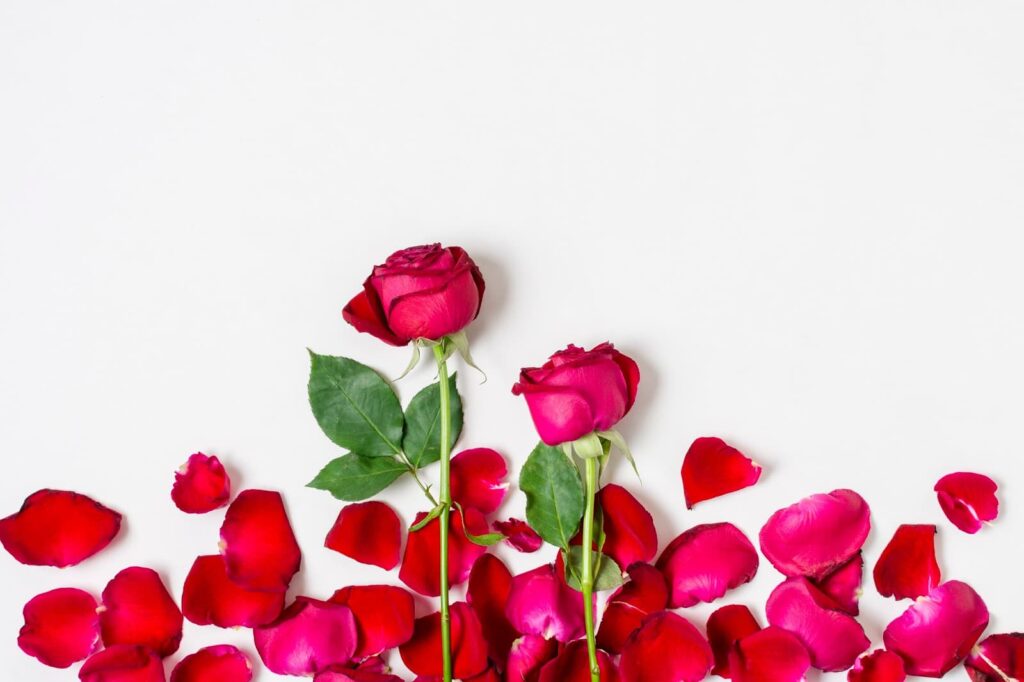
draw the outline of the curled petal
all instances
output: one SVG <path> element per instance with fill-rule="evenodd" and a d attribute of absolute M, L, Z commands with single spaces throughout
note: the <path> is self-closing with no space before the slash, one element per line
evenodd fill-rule
<path fill-rule="evenodd" d="M 805 578 L 797 577 L 788 579 L 775 588 L 767 601 L 766 610 L 767 621 L 772 625 L 793 632 L 807 650 L 814 666 L 824 671 L 840 671 L 852 666 L 857 657 L 869 647 L 870 643 L 861 626 L 853 617 L 841 610 L 837 604 Z"/>
<path fill-rule="evenodd" d="M 550 563 L 514 577 L 504 612 L 512 624 L 521 634 L 532 634 L 548 639 L 552 638 L 564 643 L 584 635 L 583 600 L 580 593 L 567 586 Z"/>
<path fill-rule="evenodd" d="M 524 553 L 531 553 L 540 549 L 543 544 L 542 538 L 527 524 L 522 520 L 511 518 L 506 521 L 498 521 L 494 523 L 495 529 L 504 535 L 507 543 L 517 550 Z"/>
<path fill-rule="evenodd" d="M 760 532 L 761 550 L 775 568 L 788 577 L 803 576 L 821 580 L 851 558 L 861 549 L 870 529 L 870 510 L 862 497 L 852 490 L 840 489 L 827 494 L 815 494 L 773 514 Z"/>
<path fill-rule="evenodd" d="M 208 456 L 202 453 L 195 453 L 190 456 L 186 463 L 175 475 L 175 480 L 171 493 L 172 500 L 181 511 L 188 513 L 205 513 L 226 505 L 230 496 L 230 480 L 223 466 L 216 456 Z"/>
<path fill-rule="evenodd" d="M 221 528 L 222 553 L 225 559 L 229 578 L 246 589 L 262 591 L 285 591 L 300 565 L 301 553 L 293 532 L 280 493 L 271 491 L 249 489 L 241 492 L 230 505 Z"/>
<path fill-rule="evenodd" d="M 399 577 L 406 585 L 418 593 L 427 596 L 438 596 L 440 592 L 440 581 L 439 568 L 440 550 L 439 517 L 433 519 L 421 528 L 409 533 Z M 463 514 L 453 509 L 450 514 L 448 582 L 451 586 L 465 582 L 476 559 L 486 552 L 486 548 L 470 541 L 465 533 L 467 528 L 472 535 L 484 535 L 489 531 L 488 524 L 479 511 L 474 508 L 464 508 L 465 529 L 463 525 Z M 420 522 L 427 514 L 420 512 L 415 519 L 415 523 Z"/>
<path fill-rule="evenodd" d="M 936 558 L 935 545 L 936 525 L 911 525 L 905 524 L 898 527 L 889 543 L 882 552 L 873 572 L 875 584 L 879 593 L 884 596 L 891 596 L 897 599 L 914 598 L 927 594 L 941 582 L 941 572 Z"/>
<path fill-rule="evenodd" d="M 92 595 L 79 589 L 61 588 L 38 595 L 27 602 L 23 610 L 24 624 L 19 633 L 18 646 L 27 654 L 36 658 L 45 665 L 58 668 L 66 668 L 74 663 L 85 659 L 99 647 L 99 632 L 97 610 L 98 605 Z"/>
<path fill-rule="evenodd" d="M 231 581 L 228 577 L 223 557 L 219 555 L 207 555 L 196 559 L 185 581 L 182 596 L 182 612 L 188 620 L 198 625 L 215 625 L 222 628 L 241 627 L 254 627 L 272 622 L 279 616 L 284 607 L 285 592 L 263 592 L 248 590 Z"/>
<path fill-rule="evenodd" d="M 181 641 L 183 620 L 181 612 L 156 572 L 149 568 L 129 567 L 118 573 L 108 584 L 102 594 L 103 607 L 99 615 L 100 630 L 104 644 L 108 646 L 125 644 L 145 646 L 164 658 L 177 650 Z"/>
<path fill-rule="evenodd" d="M 115 645 L 102 650 L 90 657 L 83 665 L 79 672 L 80 682 L 165 682 L 164 668 L 160 657 L 155 653 L 146 647 L 137 645 Z"/>
<path fill-rule="evenodd" d="M 668 588 L 660 571 L 648 564 L 637 563 L 628 568 L 629 581 L 612 594 L 604 611 L 596 638 L 599 646 L 613 654 L 618 654 L 631 634 L 639 628 L 645 618 L 652 613 L 664 610 L 668 605 Z"/>
<path fill-rule="evenodd" d="M 652 516 L 645 508 L 631 493 L 621 486 L 609 483 L 599 491 L 597 501 L 603 513 L 603 527 L 606 537 L 602 551 L 616 561 L 620 567 L 627 568 L 637 562 L 650 562 L 657 555 L 658 539 Z"/>
<path fill-rule="evenodd" d="M 990 478 L 984 475 L 970 472 L 957 472 L 942 477 L 936 484 L 934 488 L 937 494 L 939 503 L 947 518 L 959 529 L 970 534 L 977 533 L 985 522 L 993 521 L 998 515 L 997 484 Z"/>
<path fill-rule="evenodd" d="M 1004 682 L 1008 679 L 1013 680 L 1024 679 L 1024 634 L 1020 633 L 992 634 L 974 648 L 964 664 L 973 682 Z"/>
<path fill-rule="evenodd" d="M 903 682 L 906 678 L 903 662 L 899 655 L 883 649 L 879 649 L 858 659 L 848 674 L 848 682 Z"/>
<path fill-rule="evenodd" d="M 752 486 L 759 480 L 763 468 L 718 437 L 703 437 L 695 440 L 684 457 L 681 474 L 687 508 L 692 509 L 697 503 L 714 498 Z"/>
<path fill-rule="evenodd" d="M 786 630 L 773 626 L 769 626 L 738 641 L 729 656 L 729 670 L 733 682 L 802 682 L 811 664 L 810 657 L 800 639 Z"/>
<path fill-rule="evenodd" d="M 86 496 L 71 491 L 43 489 L 29 496 L 17 513 L 0 520 L 0 542 L 15 559 L 23 564 L 63 567 L 75 565 L 92 556 L 107 546 L 118 533 L 121 525 L 121 515 Z"/>
<path fill-rule="evenodd" d="M 482 673 L 488 668 L 487 647 L 481 627 L 472 609 L 464 602 L 455 602 L 450 607 L 453 677 L 461 679 L 470 678 Z M 402 659 L 412 673 L 421 676 L 438 677 L 442 676 L 441 638 L 440 613 L 434 613 L 416 620 L 413 638 L 398 649 Z"/>
<path fill-rule="evenodd" d="M 332 665 L 345 665 L 352 659 L 356 649 L 358 637 L 354 615 L 348 606 L 298 596 L 274 623 L 253 629 L 255 646 L 265 666 L 272 672 L 285 675 L 311 675 Z"/>
<path fill-rule="evenodd" d="M 484 514 L 492 513 L 499 507 L 504 498 L 508 488 L 506 477 L 508 472 L 505 459 L 497 451 L 487 448 L 476 448 L 463 451 L 453 457 L 451 461 L 451 493 L 453 500 L 465 507 L 472 507 Z"/>
<path fill-rule="evenodd" d="M 558 654 L 558 645 L 555 639 L 548 639 L 535 635 L 524 635 L 513 642 L 508 657 L 505 669 L 505 682 L 537 682 L 541 668 Z"/>
<path fill-rule="evenodd" d="M 501 560 L 491 554 L 484 554 L 476 560 L 469 576 L 467 595 L 467 601 L 477 616 L 488 644 L 489 655 L 492 661 L 501 663 L 506 660 L 513 642 L 518 635 L 515 629 L 505 614 L 505 607 L 511 591 L 513 579 L 510 571 Z"/>
<path fill-rule="evenodd" d="M 385 503 L 376 500 L 346 505 L 340 512 L 325 541 L 325 547 L 331 549 L 362 563 L 377 566 L 389 571 L 398 564 L 400 557 L 402 526 L 401 521 L 393 509 Z"/>
<path fill-rule="evenodd" d="M 902 656 L 908 674 L 929 677 L 941 677 L 965 658 L 988 624 L 989 612 L 984 602 L 969 585 L 958 581 L 949 581 L 933 589 L 927 596 L 919 598 L 900 616 L 891 622 L 884 631 L 883 638 L 886 648 Z"/>
<path fill-rule="evenodd" d="M 390 330 L 385 314 L 375 290 L 368 282 L 364 286 L 364 290 L 359 293 L 344 307 L 342 315 L 344 320 L 350 324 L 360 332 L 369 333 L 392 346 L 403 346 L 408 344 L 411 339 L 401 337 Z"/>
<path fill-rule="evenodd" d="M 761 629 L 748 607 L 739 604 L 725 606 L 718 609 L 709 616 L 706 628 L 708 639 L 714 655 L 714 666 L 711 670 L 712 674 L 727 678 L 731 677 L 729 656 L 737 642 Z"/>
<path fill-rule="evenodd" d="M 722 596 L 729 590 L 750 581 L 756 573 L 759 562 L 758 554 L 751 543 L 740 530 L 730 523 L 696 525 L 672 541 L 658 559 L 657 566 L 663 573 L 669 586 L 670 596 L 669 602 L 671 607 L 689 607 L 701 602 L 711 602 Z"/>
<path fill-rule="evenodd" d="M 695 682 L 705 678 L 713 664 L 713 653 L 706 639 L 689 621 L 674 612 L 662 611 L 648 617 L 640 628 L 630 636 L 623 648 L 619 665 L 623 682 Z"/>
<path fill-rule="evenodd" d="M 335 592 L 328 602 L 349 606 L 355 619 L 358 636 L 358 645 L 354 654 L 355 659 L 364 659 L 400 645 L 409 640 L 413 634 L 415 607 L 412 595 L 401 587 L 386 585 L 347 586 Z"/>
<path fill-rule="evenodd" d="M 844 611 L 851 615 L 855 616 L 859 614 L 859 599 L 862 592 L 861 587 L 862 583 L 864 562 L 860 551 L 848 561 L 823 579 L 813 582 L 815 586 L 828 596 Z"/>
<path fill-rule="evenodd" d="M 234 646 L 228 645 L 216 645 L 203 648 L 183 658 L 174 668 L 170 677 L 170 682 L 249 682 L 252 678 L 252 666 L 247 656 Z"/>
<path fill-rule="evenodd" d="M 579 640 L 570 643 L 552 660 L 547 663 L 541 668 L 538 678 L 538 682 L 591 682 L 590 666 L 586 642 Z M 605 652 L 598 650 L 597 654 L 600 682 L 619 682 L 619 674 L 612 660 Z"/>

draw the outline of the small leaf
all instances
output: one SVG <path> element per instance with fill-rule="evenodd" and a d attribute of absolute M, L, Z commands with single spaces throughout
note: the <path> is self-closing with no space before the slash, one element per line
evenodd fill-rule
<path fill-rule="evenodd" d="M 498 532 L 492 532 L 479 535 L 474 535 L 469 529 L 465 522 L 465 514 L 461 505 L 457 502 L 453 502 L 453 506 L 459 510 L 459 517 L 462 521 L 463 532 L 468 540 L 477 545 L 487 547 L 494 545 L 505 539 L 505 534 Z"/>
<path fill-rule="evenodd" d="M 595 565 L 597 572 L 595 576 L 594 591 L 598 592 L 617 588 L 625 582 L 622 570 L 611 557 L 595 552 Z M 582 586 L 578 576 L 582 576 L 582 570 L 583 550 L 582 546 L 571 546 L 567 554 L 563 549 L 563 557 L 566 568 L 566 581 L 569 586 L 578 591 L 582 591 Z"/>
<path fill-rule="evenodd" d="M 412 345 L 412 354 L 409 362 L 404 371 L 394 380 L 395 382 L 399 381 L 409 374 L 419 363 L 421 354 L 421 344 L 414 341 Z"/>
<path fill-rule="evenodd" d="M 444 507 L 444 504 L 438 504 L 432 508 L 425 517 L 418 522 L 412 525 L 409 529 L 410 532 L 414 532 L 419 530 L 426 526 L 431 521 L 439 516 Z"/>
<path fill-rule="evenodd" d="M 410 463 L 417 469 L 439 460 L 440 456 L 440 383 L 436 382 L 423 389 L 413 397 L 408 406 L 405 417 L 405 432 L 402 442 L 403 448 Z M 450 447 L 454 447 L 462 430 L 463 418 L 461 399 L 456 386 L 456 372 L 449 377 L 451 409 Z"/>
<path fill-rule="evenodd" d="M 465 330 L 462 330 L 447 337 L 450 341 L 452 345 L 459 353 L 465 363 L 470 367 L 476 370 L 483 378 L 481 383 L 487 382 L 487 376 L 475 363 L 470 353 L 469 342 Z"/>
<path fill-rule="evenodd" d="M 622 452 L 632 467 L 637 478 L 641 479 L 635 460 L 627 443 L 622 435 L 616 430 L 599 431 L 597 435 Z"/>
<path fill-rule="evenodd" d="M 519 486 L 527 498 L 526 514 L 528 523 L 548 543 L 561 548 L 568 547 L 571 539 L 575 534 L 583 515 L 585 505 L 583 484 L 577 469 L 559 448 L 539 443 L 532 452 L 521 470 Z"/>
<path fill-rule="evenodd" d="M 572 442 L 572 446 L 573 450 L 577 456 L 583 459 L 599 459 L 605 455 L 605 451 L 600 439 L 596 433 L 591 432 Z"/>
<path fill-rule="evenodd" d="M 363 457 L 354 453 L 349 453 L 329 462 L 307 487 L 329 491 L 335 498 L 346 501 L 361 501 L 369 498 L 386 488 L 404 473 L 408 472 L 407 466 L 397 459 L 382 457 Z"/>

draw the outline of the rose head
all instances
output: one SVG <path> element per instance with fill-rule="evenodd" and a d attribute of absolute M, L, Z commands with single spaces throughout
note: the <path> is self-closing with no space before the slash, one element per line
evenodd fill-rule
<path fill-rule="evenodd" d="M 437 243 L 404 249 L 389 256 L 384 264 L 375 266 L 363 285 L 363 291 L 354 297 L 343 310 L 343 318 L 361 332 L 366 332 L 392 345 L 401 346 L 417 339 L 437 340 L 460 331 L 477 316 L 485 287 L 481 272 L 461 247 L 442 247 Z"/>
<path fill-rule="evenodd" d="M 520 380 L 512 387 L 513 394 L 525 396 L 533 420 L 542 441 L 551 446 L 575 440 L 591 432 L 609 430 L 630 410 L 635 399 L 639 377 L 638 367 L 632 359 L 616 350 L 611 343 L 603 343 L 588 351 L 570 344 L 566 349 L 556 352 L 542 367 L 521 369 Z"/>

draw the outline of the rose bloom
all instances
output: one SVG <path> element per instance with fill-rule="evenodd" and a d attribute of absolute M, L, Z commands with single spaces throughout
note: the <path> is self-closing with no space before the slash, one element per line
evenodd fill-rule
<path fill-rule="evenodd" d="M 389 256 L 384 264 L 375 266 L 363 286 L 363 291 L 354 297 L 343 310 L 343 318 L 361 332 L 367 332 L 391 345 L 402 346 L 416 339 L 436 340 L 461 330 L 477 316 L 486 285 L 477 266 L 461 247 L 442 247 L 437 243 L 404 249 Z"/>
<path fill-rule="evenodd" d="M 611 343 L 603 343 L 588 351 L 570 344 L 566 349 L 557 352 L 540 368 L 522 368 L 519 381 L 512 388 L 513 394 L 525 396 L 533 420 L 542 441 L 549 445 L 555 445 L 575 440 L 591 432 L 611 429 L 631 408 L 635 399 L 639 377 L 638 367 L 632 359 L 616 350 Z"/>

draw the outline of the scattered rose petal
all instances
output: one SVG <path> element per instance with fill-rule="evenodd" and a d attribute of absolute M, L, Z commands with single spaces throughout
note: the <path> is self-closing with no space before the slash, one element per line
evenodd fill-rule
<path fill-rule="evenodd" d="M 489 667 L 482 673 L 467 679 L 465 682 L 502 682 L 502 678 L 495 669 L 494 667 Z"/>
<path fill-rule="evenodd" d="M 461 679 L 472 677 L 484 672 L 488 665 L 487 646 L 480 624 L 469 605 L 464 602 L 457 602 L 450 605 L 453 677 Z M 416 620 L 413 638 L 399 648 L 400 656 L 410 671 L 417 675 L 437 677 L 442 676 L 440 613 L 434 613 Z"/>
<path fill-rule="evenodd" d="M 823 579 L 811 582 L 834 601 L 844 611 L 851 615 L 855 616 L 859 614 L 859 599 L 862 592 L 861 588 L 863 577 L 864 560 L 860 551 L 848 561 Z"/>
<path fill-rule="evenodd" d="M 505 536 L 505 542 L 517 550 L 524 553 L 531 553 L 540 549 L 543 544 L 542 538 L 527 524 L 522 520 L 511 518 L 506 521 L 498 521 L 494 523 L 494 528 Z"/>
<path fill-rule="evenodd" d="M 518 634 L 505 614 L 505 607 L 510 594 L 513 580 L 511 572 L 502 561 L 493 555 L 485 554 L 477 559 L 470 573 L 467 591 L 467 601 L 477 616 L 488 644 L 489 655 L 492 661 L 504 662 L 508 656 L 511 647 Z"/>
<path fill-rule="evenodd" d="M 1007 679 L 1014 680 L 1024 679 L 1024 633 L 1009 633 L 1007 634 L 995 634 L 988 637 L 973 649 L 965 664 L 972 682 L 1003 682 Z"/>
<path fill-rule="evenodd" d="M 121 525 L 121 515 L 86 496 L 70 491 L 43 489 L 30 495 L 17 513 L 0 520 L 0 542 L 11 555 L 22 564 L 64 567 L 75 565 L 104 549 L 118 533 Z"/>
<path fill-rule="evenodd" d="M 936 525 L 913 525 L 905 524 L 898 527 L 890 541 L 882 552 L 874 568 L 874 582 L 879 593 L 884 596 L 891 596 L 897 599 L 914 598 L 927 594 L 941 582 L 941 572 L 936 558 L 935 545 Z"/>
<path fill-rule="evenodd" d="M 998 514 L 997 484 L 990 478 L 984 475 L 970 472 L 957 472 L 942 477 L 936 484 L 934 488 L 937 494 L 939 503 L 947 518 L 959 529 L 970 534 L 977 533 L 985 522 L 994 521 Z"/>
<path fill-rule="evenodd" d="M 766 616 L 770 624 L 789 631 L 796 635 L 807 650 L 815 667 L 825 671 L 842 671 L 852 666 L 857 657 L 869 647 L 870 643 L 860 624 L 808 580 L 800 576 L 788 579 L 775 588 L 766 603 Z"/>
<path fill-rule="evenodd" d="M 351 660 L 355 652 L 358 639 L 355 617 L 348 606 L 321 601 L 305 597 L 297 597 L 274 623 L 253 629 L 255 646 L 265 666 L 272 672 L 285 675 L 307 676 L 333 665 L 345 665 Z"/>
<path fill-rule="evenodd" d="M 505 479 L 508 473 L 505 459 L 497 451 L 487 448 L 475 448 L 460 452 L 451 459 L 450 466 L 451 493 L 453 500 L 465 507 L 472 507 L 484 514 L 490 514 L 498 508 L 503 500 L 509 486 Z"/>
<path fill-rule="evenodd" d="M 710 673 L 726 678 L 730 677 L 730 667 L 729 656 L 737 642 L 761 629 L 748 607 L 736 604 L 722 607 L 713 612 L 708 619 L 706 627 L 707 636 L 714 655 L 714 665 Z"/>
<path fill-rule="evenodd" d="M 553 564 L 546 564 L 515 577 L 507 600 L 505 613 L 509 620 L 520 633 L 537 635 L 547 639 L 553 638 L 564 643 L 583 636 L 584 631 L 582 594 L 567 586 L 557 573 Z"/>
<path fill-rule="evenodd" d="M 366 670 L 359 668 L 353 668 L 338 666 L 332 666 L 316 674 L 313 682 L 403 682 L 400 677 L 383 671 Z"/>
<path fill-rule="evenodd" d="M 988 624 L 989 612 L 981 597 L 968 585 L 959 581 L 948 581 L 935 588 L 928 595 L 918 599 L 886 627 L 883 636 L 886 648 L 902 656 L 908 674 L 929 677 L 941 677 L 965 658 Z"/>
<path fill-rule="evenodd" d="M 848 674 L 848 682 L 903 682 L 906 678 L 903 662 L 899 655 L 883 649 L 879 649 L 858 659 Z"/>
<path fill-rule="evenodd" d="M 202 453 L 195 453 L 190 456 L 186 463 L 176 474 L 171 493 L 172 500 L 182 512 L 197 514 L 210 512 L 227 504 L 230 496 L 230 480 L 223 466 L 216 456 L 208 456 Z"/>
<path fill-rule="evenodd" d="M 789 577 L 804 576 L 820 580 L 850 559 L 863 546 L 870 529 L 870 509 L 862 497 L 852 490 L 840 489 L 827 494 L 814 494 L 773 514 L 760 532 L 760 546 L 765 556 L 780 572 Z"/>
<path fill-rule="evenodd" d="M 185 580 L 182 596 L 182 612 L 189 621 L 198 625 L 214 625 L 221 628 L 244 627 L 250 628 L 270 623 L 278 617 L 284 608 L 285 592 L 264 592 L 248 590 L 231 581 L 228 577 L 223 557 L 219 555 L 198 556 Z"/>
<path fill-rule="evenodd" d="M 668 605 L 668 589 L 661 572 L 649 564 L 635 563 L 628 569 L 629 581 L 612 593 L 604 611 L 596 637 L 599 646 L 612 654 L 618 654 L 631 634 L 639 628 L 645 618 L 652 613 L 664 610 Z"/>
<path fill-rule="evenodd" d="M 586 642 L 582 640 L 577 640 L 569 644 L 552 660 L 547 663 L 541 668 L 538 678 L 538 682 L 591 682 L 590 666 Z M 619 674 L 612 660 L 605 652 L 598 650 L 597 654 L 600 682 L 619 682 Z"/>
<path fill-rule="evenodd" d="M 170 682 L 249 682 L 252 678 L 252 666 L 247 656 L 234 646 L 228 645 L 216 645 L 203 648 L 183 658 L 174 668 L 170 677 Z"/>
<path fill-rule="evenodd" d="M 802 682 L 811 664 L 809 654 L 799 639 L 793 634 L 781 628 L 770 626 L 749 635 L 738 641 L 729 654 L 729 670 L 733 682 Z"/>
<path fill-rule="evenodd" d="M 325 541 L 325 547 L 338 552 L 361 563 L 377 566 L 386 570 L 390 570 L 399 564 L 402 530 L 401 521 L 393 509 L 385 503 L 376 500 L 346 505 L 340 512 Z"/>
<path fill-rule="evenodd" d="M 505 682 L 536 682 L 539 676 L 541 668 L 558 654 L 558 644 L 556 640 L 548 639 L 535 635 L 524 635 L 514 641 L 509 653 L 505 669 Z"/>
<path fill-rule="evenodd" d="M 658 545 L 657 534 L 652 516 L 645 508 L 631 493 L 621 486 L 609 483 L 598 492 L 597 501 L 603 512 L 603 527 L 606 537 L 603 547 L 603 553 L 613 558 L 623 570 L 637 562 L 650 562 L 656 556 Z"/>
<path fill-rule="evenodd" d="M 280 494 L 272 491 L 250 489 L 241 492 L 229 506 L 221 529 L 222 553 L 225 559 L 229 578 L 246 589 L 264 591 L 285 591 L 300 565 L 301 553 L 293 532 Z"/>
<path fill-rule="evenodd" d="M 27 654 L 34 657 L 44 664 L 56 668 L 67 668 L 72 664 L 85 659 L 97 649 L 99 644 L 99 632 L 96 600 L 87 592 L 72 588 L 59 588 L 36 596 L 27 602 L 23 609 L 24 623 L 18 635 L 18 646 Z"/>
<path fill-rule="evenodd" d="M 147 647 L 135 645 L 115 645 L 102 650 L 92 655 L 83 665 L 79 672 L 80 682 L 165 682 L 164 668 L 161 658 Z"/>
<path fill-rule="evenodd" d="M 687 509 L 692 509 L 697 503 L 724 495 L 754 485 L 760 477 L 763 468 L 718 437 L 702 437 L 695 440 L 684 457 L 681 473 Z"/>
<path fill-rule="evenodd" d="M 358 636 L 358 644 L 353 658 L 362 659 L 379 654 L 386 650 L 399 646 L 409 640 L 413 634 L 415 607 L 413 596 L 401 587 L 386 585 L 347 586 L 337 591 L 328 601 L 348 606 L 354 614 Z"/>
<path fill-rule="evenodd" d="M 623 682 L 696 682 L 705 678 L 713 664 L 713 653 L 707 641 L 697 628 L 680 615 L 669 611 L 662 611 L 648 617 L 640 628 L 630 636 L 622 650 L 619 667 Z"/>
<path fill-rule="evenodd" d="M 721 597 L 729 590 L 750 581 L 756 573 L 759 563 L 758 555 L 752 544 L 740 530 L 730 523 L 715 523 L 695 526 L 674 539 L 663 552 L 656 565 L 664 574 L 670 590 L 669 604 L 673 607 L 689 607 L 701 602 L 711 602 Z"/>
<path fill-rule="evenodd" d="M 435 518 L 418 530 L 409 532 L 399 577 L 406 585 L 418 593 L 427 596 L 438 596 L 440 592 L 439 560 L 440 556 L 440 537 L 439 530 L 440 518 Z M 463 524 L 463 514 L 453 508 L 450 515 L 448 585 L 456 585 L 465 582 L 476 559 L 486 552 L 486 548 L 468 540 Z M 474 508 L 464 508 L 466 528 L 474 535 L 483 535 L 489 532 L 488 524 L 480 512 Z M 427 515 L 421 511 L 415 518 L 415 523 L 419 523 Z"/>
<path fill-rule="evenodd" d="M 103 607 L 99 613 L 100 632 L 104 643 L 107 647 L 119 644 L 139 645 L 147 647 L 164 658 L 177 650 L 181 641 L 183 620 L 182 614 L 157 573 L 151 569 L 142 567 L 129 567 L 118 573 L 107 585 L 102 594 Z"/>

